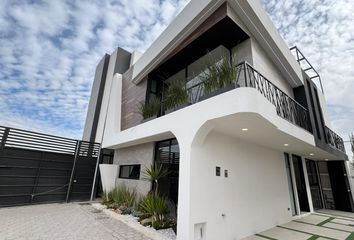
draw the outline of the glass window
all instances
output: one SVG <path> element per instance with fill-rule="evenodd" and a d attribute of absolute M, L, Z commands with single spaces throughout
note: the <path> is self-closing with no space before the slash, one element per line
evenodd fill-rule
<path fill-rule="evenodd" d="M 294 192 L 294 188 L 292 178 L 289 155 L 285 153 L 284 155 L 285 157 L 286 169 L 288 181 L 288 186 L 290 197 L 290 201 L 292 213 L 293 217 L 294 216 L 297 214 L 296 211 L 295 197 Z"/>
<path fill-rule="evenodd" d="M 139 179 L 140 177 L 140 171 L 141 165 L 121 165 L 120 167 L 119 178 L 132 179 Z"/>

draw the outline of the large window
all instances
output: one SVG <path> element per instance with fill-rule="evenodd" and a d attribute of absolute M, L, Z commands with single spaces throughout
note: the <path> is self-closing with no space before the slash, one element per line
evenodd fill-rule
<path fill-rule="evenodd" d="M 163 165 L 163 167 L 169 169 L 169 174 L 165 177 L 159 181 L 159 192 L 164 195 L 170 198 L 176 205 L 178 201 L 178 190 L 179 168 L 179 147 L 178 143 L 176 139 L 170 139 L 172 140 L 167 140 L 156 143 L 155 162 Z"/>
<path fill-rule="evenodd" d="M 119 178 L 130 179 L 139 179 L 140 177 L 140 170 L 141 166 L 139 165 L 121 165 L 120 167 Z"/>
<path fill-rule="evenodd" d="M 211 63 L 215 63 L 219 62 L 226 57 L 228 58 L 231 57 L 229 48 L 228 50 L 224 45 L 220 45 L 212 50 L 207 52 L 202 56 L 198 59 L 188 65 L 188 64 L 182 69 L 176 72 L 171 75 L 167 73 L 161 73 L 149 78 L 149 82 L 147 94 L 148 96 L 147 102 L 150 98 L 155 97 L 163 101 L 166 101 L 168 89 L 172 81 L 180 81 L 184 83 L 189 95 L 189 102 L 193 104 L 193 103 L 197 102 L 200 96 L 203 95 L 203 88 L 199 86 L 201 82 L 201 77 Z"/>

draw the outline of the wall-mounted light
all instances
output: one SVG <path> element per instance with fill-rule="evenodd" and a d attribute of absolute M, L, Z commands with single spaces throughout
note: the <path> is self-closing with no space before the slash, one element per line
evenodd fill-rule
<path fill-rule="evenodd" d="M 308 154 L 311 156 L 312 156 L 316 155 L 313 153 Z"/>
<path fill-rule="evenodd" d="M 286 146 L 284 147 L 288 147 L 290 145 L 286 143 L 282 145 Z"/>
<path fill-rule="evenodd" d="M 216 169 L 216 176 L 220 176 L 221 174 L 221 168 L 217 166 Z"/>
<path fill-rule="evenodd" d="M 250 130 L 247 128 L 242 128 L 242 132 L 243 130 L 244 132 Z"/>

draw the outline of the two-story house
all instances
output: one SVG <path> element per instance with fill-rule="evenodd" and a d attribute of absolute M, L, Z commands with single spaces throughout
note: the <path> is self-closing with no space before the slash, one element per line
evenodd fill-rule
<path fill-rule="evenodd" d="M 151 190 L 152 184 L 140 178 L 144 168 L 155 162 L 163 164 L 171 170 L 170 175 L 162 180 L 160 190 L 173 201 L 177 209 L 178 239 L 240 239 L 274 226 L 290 221 L 296 216 L 322 208 L 349 211 L 353 211 L 353 204 L 346 166 L 347 157 L 342 139 L 332 131 L 319 75 L 312 76 L 309 72 L 313 67 L 300 67 L 309 62 L 297 48 L 289 49 L 259 2 L 255 0 L 192 0 L 143 54 L 136 52 L 131 53 L 119 48 L 111 54 L 103 57 L 97 68 L 85 127 L 84 140 L 102 142 L 103 148 L 114 149 L 114 164 L 119 164 L 119 177 L 116 184 L 124 183 L 144 195 Z"/>

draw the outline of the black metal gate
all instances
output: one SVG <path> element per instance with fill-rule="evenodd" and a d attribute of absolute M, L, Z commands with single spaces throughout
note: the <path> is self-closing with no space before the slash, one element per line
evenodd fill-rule
<path fill-rule="evenodd" d="M 72 201 L 79 200 L 89 200 L 94 194 L 93 187 L 100 155 L 100 144 L 70 139 L 38 133 L 0 126 L 0 207 L 43 203 Z"/>

